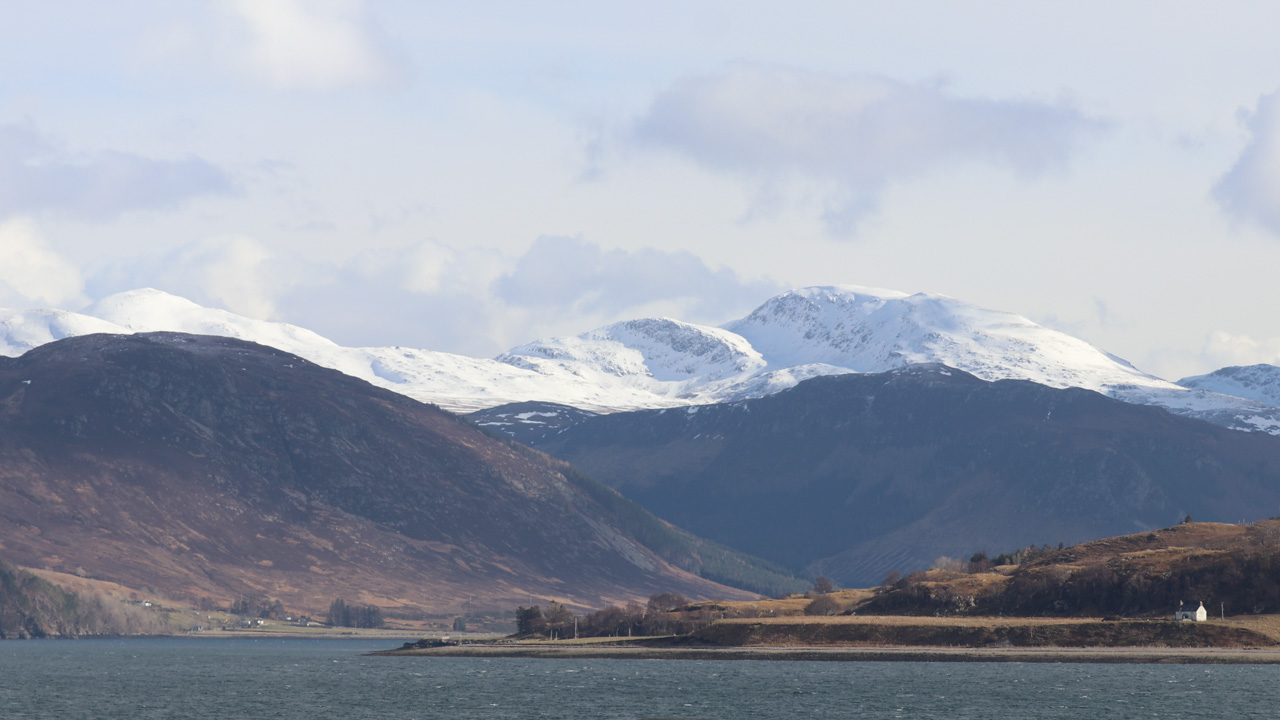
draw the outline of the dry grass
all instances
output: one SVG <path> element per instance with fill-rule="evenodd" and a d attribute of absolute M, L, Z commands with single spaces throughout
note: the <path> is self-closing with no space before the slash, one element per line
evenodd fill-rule
<path fill-rule="evenodd" d="M 852 616 L 775 617 L 726 619 L 717 622 L 728 624 L 754 624 L 786 626 L 791 625 L 864 625 L 910 627 L 924 626 L 929 627 L 1024 627 L 1031 626 L 1068 625 L 1101 622 L 1100 618 L 1034 618 L 970 616 L 933 617 L 929 616 Z"/>
<path fill-rule="evenodd" d="M 733 602 L 720 601 L 696 603 L 691 606 L 694 610 L 705 608 L 721 614 L 726 618 L 783 617 L 803 616 L 804 610 L 814 599 L 803 595 L 793 595 L 783 598 Z M 843 606 L 852 609 L 874 596 L 875 588 L 863 588 L 861 589 L 840 589 L 827 594 Z"/>
<path fill-rule="evenodd" d="M 1280 615 L 1272 614 L 1265 615 L 1241 616 L 1227 618 L 1223 620 L 1210 619 L 1208 622 L 1243 628 L 1254 631 L 1274 639 L 1280 644 Z"/>

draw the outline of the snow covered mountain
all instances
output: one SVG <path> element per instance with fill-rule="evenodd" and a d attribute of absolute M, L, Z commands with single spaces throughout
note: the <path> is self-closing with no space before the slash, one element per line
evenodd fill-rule
<path fill-rule="evenodd" d="M 342 346 L 309 330 L 289 324 L 251 319 L 222 310 L 207 308 L 180 297 L 152 289 L 141 289 L 108 296 L 78 314 L 52 310 L 0 310 L 0 355 L 17 356 L 38 345 L 65 337 L 94 333 L 130 333 L 160 330 L 232 337 L 274 347 L 400 393 L 457 412 L 467 412 L 518 400 L 544 399 L 550 394 L 563 394 L 572 403 L 613 409 L 595 387 L 583 380 L 563 388 L 539 374 L 493 360 L 401 347 L 352 348 Z M 651 407 L 622 393 L 620 399 L 644 407 Z"/>
<path fill-rule="evenodd" d="M 250 319 L 147 288 L 106 297 L 80 314 L 51 310 L 0 310 L 0 354 L 14 355 L 59 338 L 96 332 L 125 333 L 164 330 L 228 336 L 272 346 L 409 396 L 461 413 L 513 402 L 551 401 L 597 412 L 702 404 L 765 396 L 793 386 L 810 377 L 858 372 L 882 372 L 917 363 L 942 363 L 987 379 L 1024 379 L 1054 387 L 1084 387 L 1125 401 L 1155 405 L 1231 427 L 1280 433 L 1280 409 L 1264 399 L 1223 394 L 1214 387 L 1183 386 L 1149 375 L 1081 340 L 1040 326 L 1018 315 L 982 309 L 942 295 L 904 293 L 851 286 L 827 286 L 793 290 L 770 299 L 746 317 L 716 328 L 659 318 L 624 321 L 576 336 L 532 342 L 489 360 L 403 347 L 347 348 L 298 326 Z"/>
<path fill-rule="evenodd" d="M 800 371 L 814 363 L 856 372 L 882 372 L 917 363 L 939 363 L 960 369 L 986 380 L 1024 379 L 1052 387 L 1078 387 L 1093 390 L 1123 401 L 1164 407 L 1173 412 L 1240 429 L 1280 432 L 1280 410 L 1265 401 L 1225 394 L 1210 388 L 1184 387 L 1138 370 L 1126 361 L 1074 337 L 1040 326 L 1019 315 L 980 308 L 946 296 L 928 293 L 913 294 L 849 286 L 799 288 L 770 299 L 745 318 L 725 324 L 724 328 L 744 337 L 766 360 L 770 368 L 788 367 Z"/>
<path fill-rule="evenodd" d="M 1244 398 L 1274 406 L 1280 406 L 1280 367 L 1268 364 L 1259 364 L 1250 366 L 1233 366 L 1220 369 L 1209 374 L 1184 378 L 1176 383 L 1180 386 Z"/>

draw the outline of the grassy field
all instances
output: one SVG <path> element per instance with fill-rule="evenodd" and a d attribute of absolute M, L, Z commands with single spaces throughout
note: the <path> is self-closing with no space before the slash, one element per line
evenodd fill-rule
<path fill-rule="evenodd" d="M 931 646 L 954 647 L 1212 647 L 1227 648 L 1270 647 L 1280 645 L 1272 624 L 1227 621 L 1194 623 L 1165 620 L 1104 620 L 1093 618 L 1058 618 L 855 616 L 827 617 L 727 619 L 709 625 L 691 636 L 697 641 L 716 646 Z"/>

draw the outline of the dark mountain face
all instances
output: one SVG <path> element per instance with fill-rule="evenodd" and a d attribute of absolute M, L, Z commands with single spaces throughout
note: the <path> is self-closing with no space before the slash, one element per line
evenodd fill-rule
<path fill-rule="evenodd" d="M 1079 541 L 1171 525 L 1190 513 L 1198 520 L 1252 520 L 1275 514 L 1280 504 L 1280 438 L 1234 431 L 1173 415 L 1161 409 L 1118 402 L 1084 389 L 1054 389 L 1022 381 L 986 382 L 943 366 L 917 366 L 892 373 L 815 378 L 781 394 L 745 402 L 591 417 L 533 440 L 534 446 L 575 464 L 664 518 L 695 533 L 794 568 L 806 568 L 853 587 L 879 583 L 890 570 L 926 569 L 939 556 L 963 557 L 983 548 L 993 553 L 1036 544 Z"/>
<path fill-rule="evenodd" d="M 532 445 L 542 439 L 598 414 L 563 404 L 538 401 L 527 401 L 507 404 L 470 413 L 466 417 L 479 426 L 512 438 L 521 443 Z"/>
<path fill-rule="evenodd" d="M 42 346 L 16 359 L 0 358 L 0 557 L 21 565 L 85 574 L 178 598 L 264 596 L 300 610 L 322 611 L 334 597 L 396 609 L 455 613 L 468 599 L 474 608 L 505 608 L 549 598 L 590 606 L 670 591 L 705 597 L 746 595 L 694 576 L 667 561 L 698 571 L 697 543 L 560 462 L 513 443 L 493 439 L 455 416 L 270 348 L 224 338 L 154 333 L 130 336 L 89 335 Z"/>

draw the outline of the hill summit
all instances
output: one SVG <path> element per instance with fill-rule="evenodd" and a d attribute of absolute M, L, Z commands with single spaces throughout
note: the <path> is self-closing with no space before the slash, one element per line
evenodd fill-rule
<path fill-rule="evenodd" d="M 179 599 L 261 596 L 280 600 L 293 609 L 320 611 L 334 598 L 377 605 L 390 612 L 456 612 L 464 605 L 506 609 L 539 597 L 592 607 L 664 591 L 709 598 L 749 595 L 699 576 L 729 577 L 754 561 L 675 530 L 561 461 L 489 435 L 455 416 L 273 348 L 227 338 L 166 333 L 88 335 L 46 344 L 16 359 L 0 358 L 0 554 L 15 564 L 107 579 Z"/>

